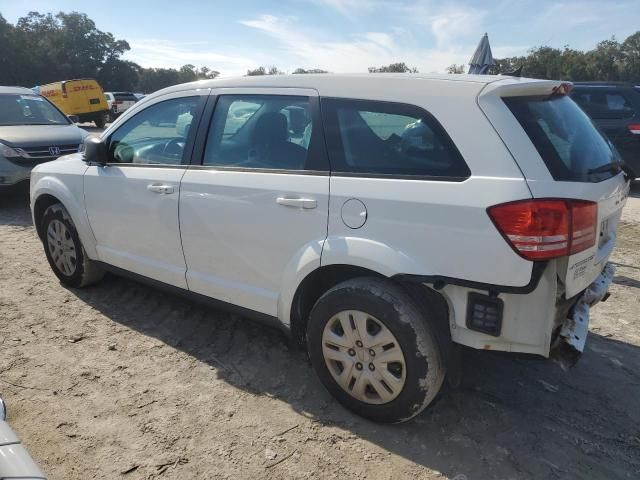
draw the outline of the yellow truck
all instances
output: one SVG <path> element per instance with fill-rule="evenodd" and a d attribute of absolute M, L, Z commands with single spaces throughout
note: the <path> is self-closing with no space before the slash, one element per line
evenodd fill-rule
<path fill-rule="evenodd" d="M 95 79 L 73 79 L 46 84 L 39 87 L 39 93 L 53 103 L 67 115 L 74 115 L 78 117 L 80 122 L 94 122 L 98 128 L 103 128 L 107 120 L 109 109 L 107 101 L 102 88 Z"/>

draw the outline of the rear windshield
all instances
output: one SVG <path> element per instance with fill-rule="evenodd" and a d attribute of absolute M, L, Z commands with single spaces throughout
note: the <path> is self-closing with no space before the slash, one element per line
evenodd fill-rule
<path fill-rule="evenodd" d="M 526 132 L 556 181 L 598 182 L 616 175 L 614 167 L 607 171 L 606 165 L 614 165 L 620 162 L 617 152 L 610 142 L 593 124 L 589 118 L 572 99 L 566 96 L 529 96 L 525 97 L 507 97 L 502 99 Z"/>
<path fill-rule="evenodd" d="M 120 93 L 115 93 L 114 96 L 116 100 L 137 102 L 137 98 L 132 94 Z"/>

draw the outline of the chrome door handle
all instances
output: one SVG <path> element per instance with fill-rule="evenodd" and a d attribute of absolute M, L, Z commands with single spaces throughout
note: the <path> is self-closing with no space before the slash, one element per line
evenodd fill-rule
<path fill-rule="evenodd" d="M 288 197 L 277 197 L 276 203 L 280 205 L 293 207 L 297 208 L 308 209 L 313 209 L 317 207 L 317 200 L 308 198 Z"/>
<path fill-rule="evenodd" d="M 147 186 L 147 190 L 151 192 L 162 194 L 170 194 L 174 193 L 174 186 L 172 185 L 156 184 L 150 184 Z"/>

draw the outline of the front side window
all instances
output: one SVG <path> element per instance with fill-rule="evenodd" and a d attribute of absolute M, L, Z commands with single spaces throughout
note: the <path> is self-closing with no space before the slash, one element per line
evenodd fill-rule
<path fill-rule="evenodd" d="M 611 143 L 593 124 L 589 118 L 572 99 L 566 96 L 526 96 L 522 97 L 507 97 L 503 100 L 521 125 L 542 158 L 554 179 L 560 181 L 596 182 L 615 175 L 615 169 L 603 170 L 602 167 L 619 162 L 618 155 Z"/>
<path fill-rule="evenodd" d="M 385 102 L 341 99 L 323 99 L 322 104 L 323 116 L 332 170 L 338 173 L 431 177 L 435 179 L 461 180 L 471 175 L 468 167 L 444 130 L 432 116 L 419 107 L 408 105 Z"/>
<path fill-rule="evenodd" d="M 66 117 L 48 101 L 44 97 L 37 95 L 0 94 L 0 125 L 4 126 L 13 125 L 65 125 L 70 123 Z"/>
<path fill-rule="evenodd" d="M 169 100 L 152 105 L 135 115 L 118 128 L 111 136 L 109 140 L 109 153 L 111 162 L 122 164 L 144 164 L 177 165 L 183 163 L 185 147 L 195 113 L 200 101 L 200 96 L 194 96 Z"/>
<path fill-rule="evenodd" d="M 264 95 L 223 95 L 218 98 L 209 133 L 202 165 L 228 167 L 287 170 L 300 170 L 309 169 L 314 157 L 311 153 L 312 138 L 315 138 L 309 98 L 296 96 Z"/>

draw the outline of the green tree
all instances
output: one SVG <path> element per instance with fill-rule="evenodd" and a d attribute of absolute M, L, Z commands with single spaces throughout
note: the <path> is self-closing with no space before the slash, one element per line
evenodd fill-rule
<path fill-rule="evenodd" d="M 302 68 L 298 68 L 291 73 L 293 74 L 323 74 L 328 73 L 328 71 L 316 68 L 306 70 Z"/>
<path fill-rule="evenodd" d="M 368 68 L 369 73 L 418 73 L 417 68 L 413 67 L 408 67 L 405 62 L 400 62 L 396 63 L 393 63 L 387 66 L 376 67 L 374 66 Z"/>
<path fill-rule="evenodd" d="M 280 70 L 275 66 L 268 67 L 260 66 L 259 68 L 253 69 L 248 70 L 246 76 L 251 76 L 272 75 L 280 75 L 285 73 Z"/>

